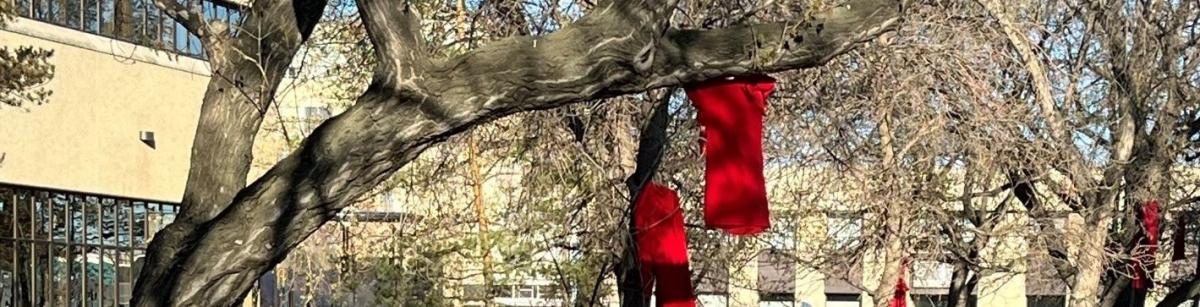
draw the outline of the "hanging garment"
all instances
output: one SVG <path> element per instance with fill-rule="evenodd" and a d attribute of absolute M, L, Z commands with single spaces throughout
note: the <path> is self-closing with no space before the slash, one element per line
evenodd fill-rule
<path fill-rule="evenodd" d="M 898 276 L 898 278 L 893 297 L 888 307 L 907 307 L 907 292 L 909 289 L 906 283 L 905 278 L 908 262 L 907 258 L 901 260 L 901 267 Z"/>
<path fill-rule="evenodd" d="M 1172 249 L 1172 261 L 1186 260 L 1186 230 L 1189 222 L 1189 218 L 1186 213 L 1180 211 L 1177 215 L 1175 228 L 1173 233 L 1172 242 L 1173 246 Z"/>
<path fill-rule="evenodd" d="M 688 265 L 688 253 L 683 219 L 678 197 L 675 192 L 668 188 L 652 182 L 647 184 L 638 197 L 634 210 L 634 223 L 637 230 L 635 234 L 641 266 L 641 274 L 644 287 L 644 293 L 648 296 L 653 293 L 656 297 L 656 305 L 660 307 L 694 307 L 695 303 L 692 290 Z"/>
<path fill-rule="evenodd" d="M 1158 248 L 1159 234 L 1159 212 L 1160 208 L 1157 200 L 1150 200 L 1144 204 L 1139 208 L 1138 215 L 1142 228 L 1142 232 L 1134 249 L 1133 256 L 1133 267 L 1134 271 L 1132 285 L 1135 290 L 1145 290 L 1150 288 L 1153 284 L 1152 276 L 1149 276 L 1148 272 L 1152 273 L 1155 267 L 1155 256 Z"/>
<path fill-rule="evenodd" d="M 769 214 L 763 169 L 763 121 L 767 107 L 766 100 L 774 88 L 774 79 L 768 76 L 752 76 L 729 79 L 719 78 L 688 86 L 685 91 L 698 112 L 697 118 L 701 127 L 702 151 L 706 159 L 705 181 L 705 222 L 708 227 L 724 230 L 735 235 L 752 235 L 760 233 L 769 227 Z"/>

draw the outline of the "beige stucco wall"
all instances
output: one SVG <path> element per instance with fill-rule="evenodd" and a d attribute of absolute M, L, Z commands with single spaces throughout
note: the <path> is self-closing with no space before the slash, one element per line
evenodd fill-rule
<path fill-rule="evenodd" d="M 186 178 L 190 149 L 198 117 L 199 106 L 208 79 L 206 63 L 196 59 L 168 54 L 98 36 L 25 19 L 19 19 L 0 30 L 0 47 L 31 46 L 54 50 L 52 62 L 56 67 L 56 76 L 47 86 L 54 91 L 48 104 L 22 108 L 0 107 L 0 151 L 5 157 L 0 169 L 0 182 L 175 202 L 180 199 Z M 154 131 L 156 140 L 155 148 L 139 141 L 139 131 Z"/>

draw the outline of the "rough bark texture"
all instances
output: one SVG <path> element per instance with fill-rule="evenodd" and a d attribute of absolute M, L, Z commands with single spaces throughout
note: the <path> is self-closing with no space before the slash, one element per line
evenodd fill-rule
<path fill-rule="evenodd" d="M 871 292 L 876 307 L 886 307 L 890 305 L 895 293 L 897 282 L 901 272 L 901 267 L 905 265 L 904 261 L 905 253 L 903 242 L 903 221 L 905 217 L 900 214 L 905 210 L 903 203 L 894 199 L 888 199 L 883 217 L 885 232 L 883 248 L 879 251 L 879 262 L 883 267 L 880 273 L 879 283 Z M 879 134 L 882 164 L 885 168 L 892 168 L 897 162 L 893 133 L 891 126 L 891 108 L 880 110 L 876 118 L 879 123 Z M 884 195 L 896 192 L 898 185 L 893 182 L 890 186 L 877 188 L 877 193 Z M 886 169 L 882 172 L 892 171 L 890 169 Z"/>
<path fill-rule="evenodd" d="M 636 307 L 649 306 L 648 294 L 644 292 L 644 284 L 641 278 L 641 264 L 639 260 L 635 236 L 636 232 L 634 221 L 635 204 L 640 192 L 651 181 L 658 170 L 668 142 L 667 130 L 669 123 L 669 102 L 674 90 L 668 90 L 655 106 L 648 122 L 642 130 L 639 139 L 634 172 L 627 178 L 626 183 L 630 197 L 627 217 L 629 222 L 625 248 L 616 267 L 619 292 L 622 307 Z"/>
<path fill-rule="evenodd" d="M 235 136 L 222 127 L 234 124 L 244 112 L 223 112 L 202 115 L 184 213 L 197 216 L 157 238 L 135 295 L 143 297 L 136 306 L 229 306 L 237 303 L 259 276 L 284 259 L 287 253 L 315 230 L 433 144 L 477 124 L 522 111 L 553 108 L 575 102 L 616 96 L 722 76 L 798 69 L 817 66 L 890 29 L 899 21 L 899 0 L 859 0 L 816 16 L 809 24 L 759 24 L 704 31 L 668 29 L 663 22 L 673 6 L 653 1 L 617 1 L 606 3 L 572 25 L 544 37 L 514 37 L 493 43 L 466 54 L 436 61 L 423 54 L 415 16 L 404 4 L 379 0 L 361 0 L 358 7 L 380 60 L 372 82 L 353 107 L 317 127 L 298 149 L 249 186 L 234 194 L 244 176 L 243 166 L 252 135 Z M 283 25 L 296 26 L 291 6 L 262 9 Z M 301 35 L 289 35 L 274 51 L 302 41 Z M 319 15 L 320 6 L 293 12 Z"/>
<path fill-rule="evenodd" d="M 977 279 L 978 275 L 972 273 L 967 262 L 957 260 L 954 264 L 954 269 L 948 294 L 949 298 L 948 303 L 946 307 L 965 307 L 972 306 L 969 304 L 971 295 L 977 284 Z"/>
<path fill-rule="evenodd" d="M 253 142 L 264 114 L 292 58 L 317 23 L 325 5 L 324 0 L 299 0 L 294 2 L 261 2 L 249 9 L 241 36 L 231 39 L 205 35 L 209 27 L 198 18 L 178 20 L 188 28 L 204 37 L 213 73 L 203 101 L 191 155 L 191 165 L 179 215 L 174 222 L 158 233 L 148 248 L 144 267 L 135 284 L 132 306 L 170 306 L 199 305 L 201 300 L 187 294 L 195 292 L 201 280 L 184 279 L 177 272 L 191 260 L 193 244 L 206 240 L 221 240 L 221 238 L 207 238 L 205 226 L 231 203 L 236 193 L 244 187 L 252 158 Z M 237 293 L 225 294 L 236 300 L 245 294 L 245 289 Z M 159 7 L 172 7 L 162 5 L 170 1 L 159 1 Z M 247 35 L 251 33 L 266 33 L 266 35 Z M 184 8 L 175 4 L 176 10 Z"/>

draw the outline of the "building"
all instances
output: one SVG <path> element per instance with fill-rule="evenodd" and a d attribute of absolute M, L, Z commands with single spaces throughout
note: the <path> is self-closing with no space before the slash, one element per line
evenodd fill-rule
<path fill-rule="evenodd" d="M 139 259 L 155 231 L 173 220 L 186 178 L 190 150 L 202 96 L 210 74 L 197 41 L 146 3 L 123 0 L 75 0 L 53 1 L 18 0 L 20 18 L 0 31 L 0 45 L 28 45 L 54 50 L 57 75 L 48 86 L 55 91 L 49 104 L 26 109 L 0 108 L 0 229 L 0 306 L 20 306 L 40 301 L 49 306 L 120 306 L 128 302 Z M 863 216 L 818 215 L 799 218 L 810 222 L 780 231 L 781 236 L 748 243 L 739 260 L 706 267 L 707 277 L 696 289 L 704 306 L 779 306 L 844 307 L 873 305 L 861 287 L 877 285 L 878 266 L 868 262 L 848 264 L 844 275 L 832 276 L 797 265 L 783 254 L 803 255 L 816 244 L 853 239 L 861 229 Z M 572 293 L 552 286 L 553 282 L 537 276 L 520 276 L 486 289 L 478 278 L 463 278 L 461 282 L 421 289 L 440 288 L 454 305 L 477 306 L 491 292 L 496 304 L 511 306 L 552 306 Z M 1047 275 L 999 273 L 981 277 L 975 306 L 1065 306 L 1067 290 Z M 334 232 L 362 234 L 384 230 L 378 225 L 430 216 L 429 208 L 404 209 L 406 204 L 421 204 L 420 197 L 386 191 L 378 200 L 381 210 L 407 212 L 363 212 L 335 225 Z M 914 263 L 910 306 L 937 306 L 949 285 L 949 266 L 937 263 Z M 285 106 L 279 115 L 299 120 L 301 132 L 334 112 L 320 105 L 318 95 L 302 88 L 281 95 Z M 264 305 L 292 305 L 304 295 L 288 291 L 300 278 L 281 283 L 277 273 L 269 273 L 255 299 Z M 233 4 L 204 2 L 207 16 L 232 22 L 240 18 Z M 434 271 L 461 275 L 478 267 L 478 261 L 460 258 L 452 265 Z M 288 141 L 262 137 L 259 153 L 283 153 Z M 361 236 L 342 241 L 340 247 L 369 245 Z M 1014 253 L 995 257 L 1024 258 L 1022 243 L 1016 239 Z M 381 257 L 370 256 L 357 260 L 364 266 L 376 265 Z M 350 296 L 363 302 L 373 293 L 356 293 Z M 280 156 L 261 154 L 265 166 Z M 616 303 L 611 295 L 604 300 Z"/>

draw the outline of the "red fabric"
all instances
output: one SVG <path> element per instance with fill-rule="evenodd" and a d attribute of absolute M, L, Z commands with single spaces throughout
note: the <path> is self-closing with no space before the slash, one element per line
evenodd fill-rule
<path fill-rule="evenodd" d="M 1159 213 L 1160 207 L 1157 200 L 1152 200 L 1140 206 L 1139 215 L 1142 228 L 1142 235 L 1139 237 L 1138 244 L 1135 248 L 1133 255 L 1134 278 L 1132 282 L 1134 289 L 1143 290 L 1150 288 L 1154 282 L 1147 272 L 1153 272 L 1155 265 L 1155 257 L 1158 248 L 1159 234 Z"/>
<path fill-rule="evenodd" d="M 907 292 L 909 289 L 906 283 L 905 278 L 908 263 L 907 259 L 903 259 L 893 297 L 888 307 L 907 307 Z"/>
<path fill-rule="evenodd" d="M 1185 212 L 1179 212 L 1176 221 L 1175 229 L 1173 233 L 1172 241 L 1173 245 L 1172 256 L 1172 261 L 1186 260 L 1186 230 L 1189 219 Z"/>
<path fill-rule="evenodd" d="M 703 152 L 706 158 L 705 222 L 708 227 L 724 230 L 735 235 L 753 235 L 763 231 L 769 227 L 769 214 L 763 169 L 762 137 L 763 123 L 767 105 L 766 100 L 774 88 L 774 79 L 768 76 L 751 76 L 732 79 L 719 78 L 688 86 L 685 91 L 698 111 L 698 120 L 701 127 Z"/>
<path fill-rule="evenodd" d="M 658 307 L 694 307 L 695 303 L 690 282 L 690 272 L 688 268 L 688 253 L 683 219 L 678 197 L 675 192 L 668 188 L 651 182 L 641 192 L 635 205 L 634 219 L 642 277 L 646 295 L 656 294 Z M 657 292 L 652 292 L 655 288 L 657 281 Z"/>

